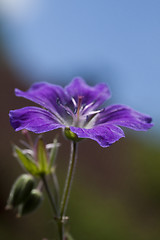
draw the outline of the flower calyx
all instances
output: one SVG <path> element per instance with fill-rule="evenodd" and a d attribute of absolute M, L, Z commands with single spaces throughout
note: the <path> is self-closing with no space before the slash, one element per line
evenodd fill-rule
<path fill-rule="evenodd" d="M 75 134 L 75 133 L 71 131 L 69 127 L 66 127 L 64 130 L 64 134 L 66 138 L 73 141 L 78 142 L 82 140 L 82 138 L 80 138 L 76 135 L 78 134 Z"/>
<path fill-rule="evenodd" d="M 42 192 L 37 189 L 33 189 L 28 196 L 28 197 L 24 203 L 19 206 L 18 211 L 17 217 L 21 217 L 22 216 L 30 213 L 34 211 L 39 207 L 43 200 L 43 196 Z"/>

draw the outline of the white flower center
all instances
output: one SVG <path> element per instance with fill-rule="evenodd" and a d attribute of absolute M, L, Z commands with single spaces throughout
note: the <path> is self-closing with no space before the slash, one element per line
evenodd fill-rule
<path fill-rule="evenodd" d="M 92 102 L 87 105 L 82 104 L 84 96 L 78 96 L 78 100 L 76 103 L 76 101 L 73 97 L 71 98 L 73 106 L 71 107 L 61 104 L 61 102 L 59 100 L 57 101 L 60 106 L 63 107 L 63 108 L 71 118 L 72 119 L 66 120 L 65 121 L 65 125 L 68 127 L 72 126 L 82 128 L 86 128 L 88 129 L 93 127 L 95 123 L 99 112 L 103 111 L 103 109 L 94 111 L 94 107 L 95 101 Z"/>

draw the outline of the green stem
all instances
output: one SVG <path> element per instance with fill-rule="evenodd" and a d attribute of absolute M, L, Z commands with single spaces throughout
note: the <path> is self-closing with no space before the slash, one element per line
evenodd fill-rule
<path fill-rule="evenodd" d="M 55 173 L 53 173 L 52 176 L 52 180 L 54 185 L 55 191 L 55 198 L 57 206 L 59 207 L 59 185 L 57 177 Z"/>
<path fill-rule="evenodd" d="M 42 180 L 47 193 L 51 206 L 53 210 L 54 214 L 56 214 L 57 217 L 58 215 L 58 213 L 55 201 L 50 191 L 47 180 L 46 181 L 46 176 L 44 175 L 40 176 L 42 177 Z"/>
<path fill-rule="evenodd" d="M 67 207 L 69 196 L 71 188 L 73 176 L 76 162 L 76 161 L 77 143 L 74 141 L 72 141 L 71 148 L 71 154 L 69 163 L 68 172 L 65 184 L 63 195 L 61 203 L 60 214 L 59 228 L 60 236 L 60 240 L 64 240 L 64 228 L 65 214 Z"/>

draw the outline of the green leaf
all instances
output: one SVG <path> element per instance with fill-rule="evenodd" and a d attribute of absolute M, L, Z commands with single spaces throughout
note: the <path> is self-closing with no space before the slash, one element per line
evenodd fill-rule
<path fill-rule="evenodd" d="M 39 174 L 39 170 L 36 164 L 30 157 L 23 153 L 21 149 L 16 146 L 14 148 L 16 154 L 18 158 L 18 159 L 22 165 L 27 171 L 33 175 L 37 175 Z"/>
<path fill-rule="evenodd" d="M 46 149 L 43 141 L 42 138 L 39 138 L 37 144 L 37 157 L 39 165 L 39 169 L 42 174 L 45 173 L 47 174 L 49 172 L 48 167 L 48 161 Z"/>

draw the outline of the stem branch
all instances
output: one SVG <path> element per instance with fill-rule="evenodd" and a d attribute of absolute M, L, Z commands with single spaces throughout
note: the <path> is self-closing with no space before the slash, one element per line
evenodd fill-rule
<path fill-rule="evenodd" d="M 46 179 L 45 175 L 40 176 L 42 177 L 42 180 L 45 188 L 48 195 L 49 200 L 54 213 L 54 215 L 55 213 L 57 217 L 58 213 L 55 201 L 50 191 L 47 180 Z"/>

